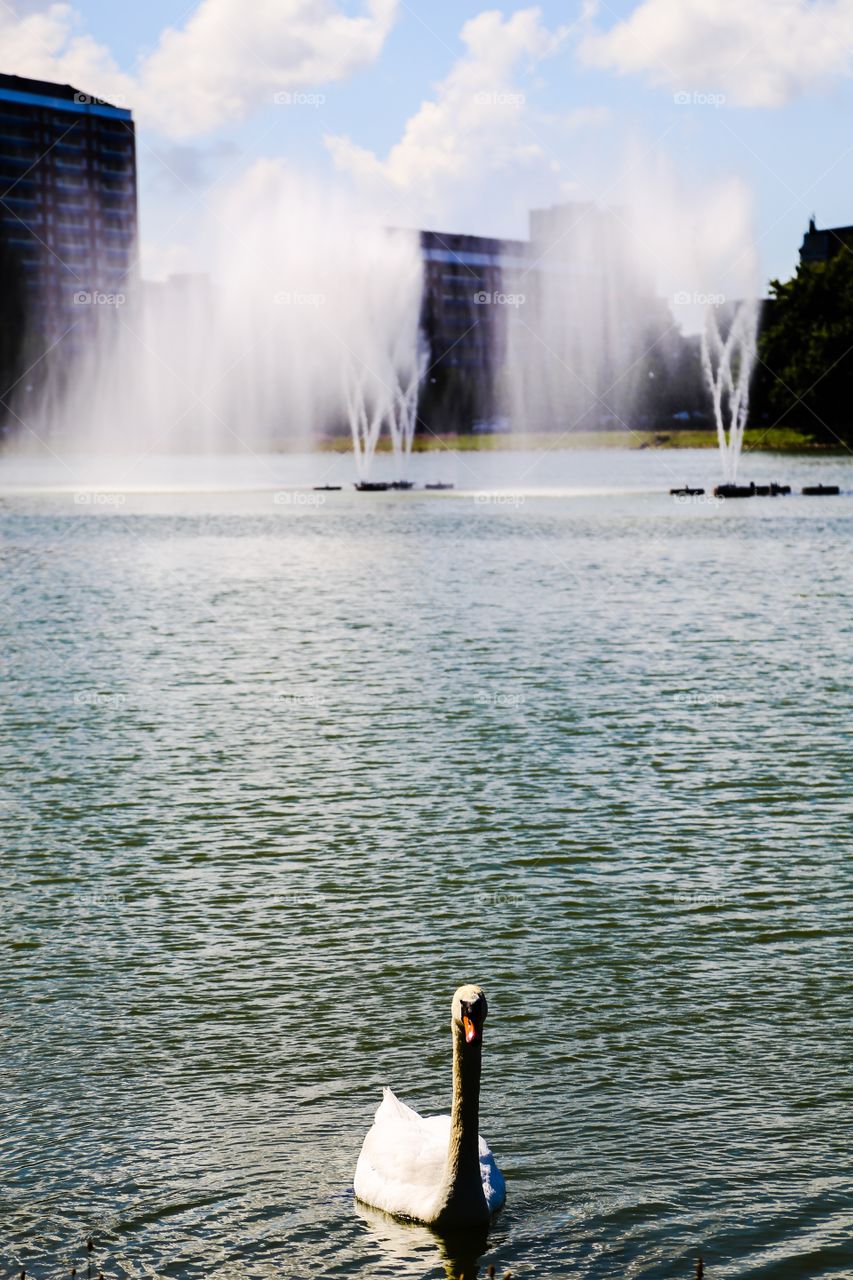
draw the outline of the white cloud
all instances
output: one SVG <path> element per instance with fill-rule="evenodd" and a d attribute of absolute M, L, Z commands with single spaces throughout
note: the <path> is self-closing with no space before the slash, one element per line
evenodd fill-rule
<path fill-rule="evenodd" d="M 853 0 L 695 0 L 644 0 L 629 16 L 606 31 L 587 35 L 579 50 L 585 62 L 625 73 L 647 73 L 654 83 L 682 91 L 723 91 L 728 102 L 746 106 L 777 107 L 850 72 L 853 49 Z"/>
<path fill-rule="evenodd" d="M 26 76 L 49 79 L 59 83 L 71 83 L 84 92 L 96 94 L 119 105 L 128 105 L 134 88 L 133 79 L 121 72 L 107 49 L 85 33 L 78 32 L 79 20 L 71 5 L 64 3 L 53 3 L 39 11 L 14 11 L 5 5 L 0 7 L 0 46 L 2 50 L 4 70 Z"/>
<path fill-rule="evenodd" d="M 140 77 L 143 104 L 148 116 L 173 137 L 191 137 L 248 114 L 253 109 L 271 101 L 275 93 L 342 80 L 376 60 L 396 15 L 397 0 L 367 0 L 365 10 L 360 16 L 348 16 L 329 0 L 210 0 L 204 0 L 183 29 L 166 29 L 157 48 L 142 66 Z"/>
<path fill-rule="evenodd" d="M 192 138 L 244 117 L 273 100 L 273 94 L 342 80 L 376 60 L 395 18 L 399 0 L 366 0 L 362 14 L 350 16 L 331 0 L 203 0 L 182 29 L 166 28 L 156 47 L 130 76 L 118 67 L 107 48 L 79 30 L 80 19 L 70 4 L 56 3 L 35 14 L 0 6 L 0 41 L 5 65 L 20 74 L 70 82 L 81 90 L 134 109 L 139 121 L 178 141 Z"/>
<path fill-rule="evenodd" d="M 443 194 L 482 179 L 486 173 L 546 159 L 544 150 L 526 126 L 526 95 L 518 86 L 519 77 L 561 46 L 568 30 L 550 31 L 543 25 L 538 7 L 517 11 L 506 19 L 497 11 L 485 11 L 464 24 L 460 34 L 465 51 L 435 90 L 435 94 L 408 120 L 401 138 L 383 159 L 342 135 L 325 139 L 336 167 L 381 190 L 388 187 L 403 194 L 417 194 L 419 207 L 441 208 Z"/>

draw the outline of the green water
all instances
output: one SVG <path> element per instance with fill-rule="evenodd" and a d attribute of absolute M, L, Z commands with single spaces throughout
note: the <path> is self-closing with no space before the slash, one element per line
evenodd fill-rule
<path fill-rule="evenodd" d="M 661 493 L 526 497 L 513 505 L 454 495 L 328 495 L 323 503 L 274 503 L 270 493 L 129 496 L 121 504 L 74 506 L 68 494 L 7 493 L 0 500 L 4 776 L 0 813 L 3 836 L 0 1267 L 45 1280 L 80 1266 L 88 1233 L 106 1277 L 444 1277 L 471 1265 L 428 1234 L 359 1211 L 349 1191 L 355 1160 L 385 1083 L 425 1113 L 448 1108 L 450 1085 L 449 1001 L 456 984 L 475 978 L 489 994 L 480 1125 L 507 1177 L 508 1199 L 479 1260 L 517 1276 L 690 1278 L 701 1249 L 709 1280 L 810 1280 L 851 1275 L 849 1019 L 853 498 L 679 505 Z"/>

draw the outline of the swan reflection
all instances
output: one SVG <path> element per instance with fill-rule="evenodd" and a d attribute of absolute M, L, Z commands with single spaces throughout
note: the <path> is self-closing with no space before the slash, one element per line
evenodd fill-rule
<path fill-rule="evenodd" d="M 465 1232 L 442 1234 L 431 1228 L 417 1223 L 400 1220 L 355 1200 L 354 1208 L 388 1263 L 394 1263 L 395 1275 L 423 1278 L 425 1267 L 443 1265 L 447 1280 L 470 1280 L 478 1274 L 478 1265 L 487 1248 L 488 1227 L 469 1228 Z"/>

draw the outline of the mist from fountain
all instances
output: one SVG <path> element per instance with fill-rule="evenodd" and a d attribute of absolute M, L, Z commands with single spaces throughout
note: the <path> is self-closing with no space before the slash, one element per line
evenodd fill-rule
<path fill-rule="evenodd" d="M 96 341 L 87 342 L 70 372 L 49 378 L 38 401 L 23 414 L 37 439 L 78 454 L 113 455 L 258 453 L 315 446 L 324 439 L 351 432 L 358 476 L 366 478 L 384 431 L 399 461 L 411 449 L 422 360 L 419 334 L 423 268 L 415 232 L 391 231 L 365 209 L 294 177 L 281 163 L 265 161 L 255 166 L 211 211 L 197 233 L 211 267 L 210 276 L 175 277 L 165 284 L 128 286 L 126 301 L 103 314 Z"/>
<path fill-rule="evenodd" d="M 631 428 L 631 415 L 637 393 L 644 328 L 659 307 L 652 283 L 636 250 L 635 234 L 626 212 L 578 202 L 531 215 L 530 265 L 510 277 L 506 293 L 518 303 L 504 318 L 508 358 L 509 412 L 517 430 L 595 431 L 608 427 Z"/>
<path fill-rule="evenodd" d="M 735 307 L 725 338 L 721 331 L 716 309 L 712 307 L 707 308 L 705 327 L 701 336 L 702 368 L 711 397 L 725 483 L 734 484 L 737 480 L 738 467 L 748 415 L 750 382 L 756 359 L 758 307 L 754 301 L 743 301 Z"/>
<path fill-rule="evenodd" d="M 515 430 L 554 432 L 645 431 L 669 426 L 665 413 L 701 425 L 704 366 L 713 361 L 714 413 L 726 444 L 725 466 L 736 468 L 748 404 L 749 377 L 754 364 L 757 304 L 749 301 L 733 306 L 728 299 L 756 299 L 760 280 L 753 227 L 751 195 L 744 183 L 734 179 L 687 184 L 663 155 L 652 161 L 644 154 L 631 158 L 624 177 L 613 182 L 614 205 L 580 201 L 532 213 L 527 265 L 504 273 L 504 290 L 518 305 L 491 321 L 507 348 L 507 393 L 504 400 Z M 725 340 L 720 338 L 717 316 L 735 310 L 736 319 Z M 683 371 L 689 367 L 691 383 L 686 386 Z M 707 350 L 699 351 L 703 328 Z"/>
<path fill-rule="evenodd" d="M 362 282 L 364 305 L 361 330 L 353 337 L 343 362 L 343 393 L 352 439 L 357 472 L 360 480 L 369 479 L 373 459 L 383 432 L 387 431 L 394 459 L 395 478 L 402 481 L 406 461 L 412 452 L 420 387 L 427 365 L 427 358 L 420 328 L 420 303 L 422 284 L 422 268 L 420 256 L 415 264 L 398 252 L 393 259 L 397 286 L 392 292 L 386 289 L 383 274 L 374 267 Z M 410 237 L 404 237 L 397 249 L 406 247 Z"/>

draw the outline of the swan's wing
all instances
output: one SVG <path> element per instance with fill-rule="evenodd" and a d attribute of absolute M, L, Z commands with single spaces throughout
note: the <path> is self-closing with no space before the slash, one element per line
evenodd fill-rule
<path fill-rule="evenodd" d="M 479 1146 L 480 1172 L 485 1196 L 490 1213 L 493 1213 L 504 1204 L 506 1196 L 505 1180 L 485 1140 L 480 1135 Z"/>
<path fill-rule="evenodd" d="M 372 1127 L 366 1136 L 355 1172 L 354 1187 L 356 1196 L 366 1203 L 392 1214 L 425 1220 L 430 1218 L 444 1176 L 450 1129 L 450 1116 L 424 1118 L 396 1098 L 391 1089 L 385 1089 Z"/>

